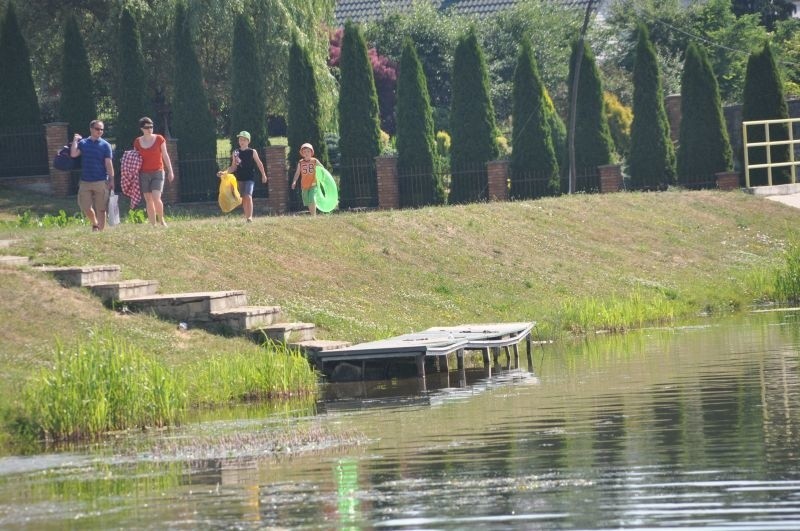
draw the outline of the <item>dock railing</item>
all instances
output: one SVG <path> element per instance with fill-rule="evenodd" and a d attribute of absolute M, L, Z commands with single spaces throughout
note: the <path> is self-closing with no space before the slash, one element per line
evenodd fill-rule
<path fill-rule="evenodd" d="M 787 119 L 757 120 L 742 122 L 743 158 L 745 173 L 745 184 L 750 189 L 750 169 L 766 169 L 768 185 L 773 186 L 772 168 L 790 168 L 791 183 L 796 183 L 796 167 L 800 162 L 795 159 L 795 145 L 800 143 L 800 138 L 794 139 L 794 124 L 800 122 L 800 118 L 791 118 Z M 772 146 L 789 145 L 789 161 L 772 162 Z M 749 164 L 749 148 L 760 148 L 765 150 L 765 163 Z M 788 133 L 788 139 L 771 140 L 770 135 L 771 125 L 785 125 Z M 764 140 L 760 141 L 750 142 L 748 138 L 748 127 L 763 126 L 764 130 L 763 134 Z"/>

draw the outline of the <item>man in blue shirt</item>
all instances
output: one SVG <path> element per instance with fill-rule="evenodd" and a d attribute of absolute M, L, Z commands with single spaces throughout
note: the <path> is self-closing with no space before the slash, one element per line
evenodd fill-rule
<path fill-rule="evenodd" d="M 92 231 L 101 231 L 105 228 L 107 206 L 110 192 L 114 186 L 114 170 L 112 162 L 113 155 L 111 145 L 101 137 L 104 131 L 104 123 L 99 120 L 93 120 L 90 124 L 90 137 L 84 139 L 77 132 L 73 138 L 69 155 L 74 158 L 81 155 L 82 176 L 79 184 L 78 197 L 78 204 L 92 224 Z"/>

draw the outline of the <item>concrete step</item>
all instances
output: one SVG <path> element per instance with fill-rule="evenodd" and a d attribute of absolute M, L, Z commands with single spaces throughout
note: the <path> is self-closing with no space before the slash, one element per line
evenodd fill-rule
<path fill-rule="evenodd" d="M 18 242 L 18 240 L 10 239 L 0 239 L 0 248 L 6 248 L 10 247 Z"/>
<path fill-rule="evenodd" d="M 287 344 L 291 342 L 306 341 L 313 340 L 316 326 L 312 323 L 290 322 L 280 322 L 255 329 L 250 333 L 256 341 L 263 341 L 265 338 L 277 342 Z"/>
<path fill-rule="evenodd" d="M 268 326 L 281 320 L 281 308 L 278 306 L 242 306 L 240 307 L 235 307 L 220 311 L 215 311 L 211 313 L 211 318 L 213 322 L 225 327 L 232 331 L 242 332 Z"/>
<path fill-rule="evenodd" d="M 65 267 L 57 266 L 44 266 L 37 268 L 43 272 L 48 273 L 54 276 L 58 282 L 67 287 L 80 287 L 103 282 L 119 280 L 120 276 L 120 265 L 99 265 L 97 266 L 69 266 Z"/>
<path fill-rule="evenodd" d="M 151 295 L 127 298 L 123 303 L 132 311 L 146 312 L 150 311 L 165 319 L 196 324 L 212 324 L 212 313 L 246 305 L 246 292 L 239 290 L 229 291 L 201 292 Z"/>
<path fill-rule="evenodd" d="M 28 257 L 24 256 L 16 256 L 6 255 L 4 256 L 0 256 L 0 266 L 14 267 L 19 266 L 23 266 L 30 265 L 30 261 Z"/>
<path fill-rule="evenodd" d="M 155 294 L 158 290 L 158 282 L 153 280 L 144 280 L 135 279 L 130 280 L 99 282 L 88 285 L 89 289 L 106 304 L 119 301 L 123 302 L 128 299 L 146 296 Z"/>

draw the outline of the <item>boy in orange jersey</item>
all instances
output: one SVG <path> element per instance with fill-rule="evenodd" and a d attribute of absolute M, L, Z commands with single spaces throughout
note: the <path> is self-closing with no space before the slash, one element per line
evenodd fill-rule
<path fill-rule="evenodd" d="M 317 188 L 316 173 L 316 165 L 321 163 L 317 159 L 313 157 L 314 152 L 313 147 L 310 143 L 304 143 L 300 148 L 301 159 L 298 163 L 291 187 L 295 189 L 298 179 L 301 179 L 301 192 L 303 204 L 308 207 L 310 215 L 316 215 L 315 193 Z"/>

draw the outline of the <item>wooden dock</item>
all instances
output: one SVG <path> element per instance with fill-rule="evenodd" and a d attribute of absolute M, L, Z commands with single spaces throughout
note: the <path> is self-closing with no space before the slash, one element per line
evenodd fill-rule
<path fill-rule="evenodd" d="M 530 364 L 531 342 L 531 332 L 536 323 L 530 322 L 469 324 L 447 327 L 435 327 L 422 331 L 355 345 L 345 348 L 316 353 L 313 361 L 318 370 L 330 380 L 350 380 L 365 379 L 369 365 L 381 364 L 385 367 L 394 360 L 413 360 L 416 365 L 416 376 L 425 379 L 426 361 L 432 359 L 437 371 L 450 371 L 448 356 L 455 353 L 459 372 L 464 373 L 464 353 L 468 351 L 482 351 L 485 368 L 491 373 L 492 361 L 496 366 L 501 352 L 505 351 L 507 368 L 519 368 L 519 344 L 525 340 Z"/>

